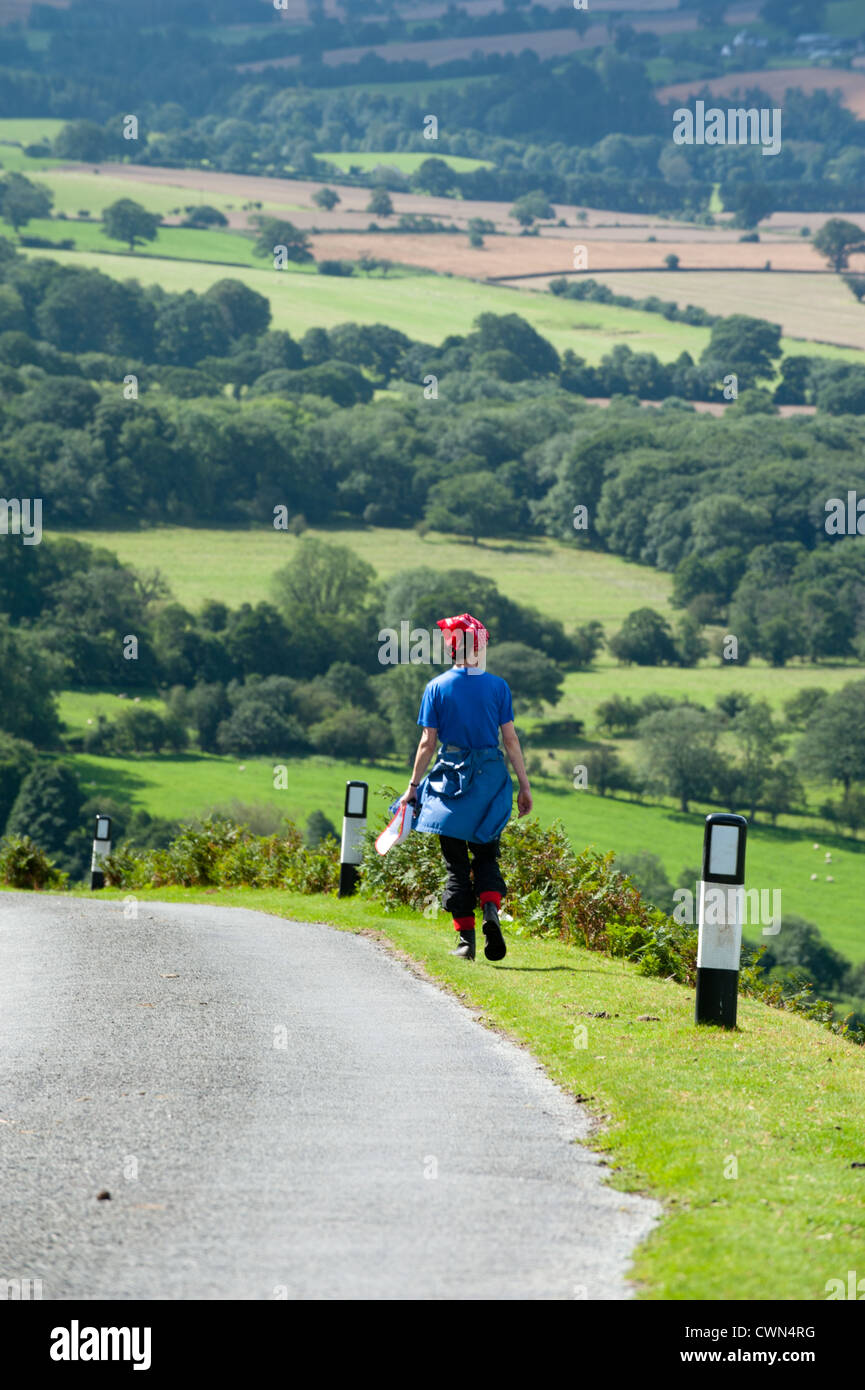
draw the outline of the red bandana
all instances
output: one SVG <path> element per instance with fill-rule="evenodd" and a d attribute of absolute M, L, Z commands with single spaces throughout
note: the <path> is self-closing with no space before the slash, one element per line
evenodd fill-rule
<path fill-rule="evenodd" d="M 467 613 L 437 621 L 437 625 L 443 632 L 445 643 L 452 652 L 456 651 L 458 642 L 461 650 L 463 639 L 459 638 L 458 633 L 473 633 L 473 646 L 466 639 L 465 644 L 466 651 L 470 650 L 476 652 L 487 645 L 489 638 L 488 630 L 476 619 Z"/>

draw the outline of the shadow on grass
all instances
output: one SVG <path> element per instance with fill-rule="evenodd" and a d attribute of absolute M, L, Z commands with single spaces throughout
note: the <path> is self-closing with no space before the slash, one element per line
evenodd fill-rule
<path fill-rule="evenodd" d="M 88 790 L 93 789 L 96 793 L 108 795 L 118 800 L 134 801 L 139 795 L 146 791 L 150 784 L 147 779 L 123 768 L 89 767 L 79 769 L 82 786 Z"/>

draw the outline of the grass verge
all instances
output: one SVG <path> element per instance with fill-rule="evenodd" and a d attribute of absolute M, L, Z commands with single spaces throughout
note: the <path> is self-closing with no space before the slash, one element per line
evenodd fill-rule
<path fill-rule="evenodd" d="M 376 903 L 265 891 L 165 888 L 137 894 L 142 901 L 205 902 L 248 907 L 289 918 L 325 922 L 344 930 L 377 934 L 404 956 L 408 964 L 479 1012 L 480 1021 L 528 1047 L 555 1081 L 582 1103 L 600 1124 L 592 1146 L 607 1157 L 614 1187 L 650 1192 L 665 1204 L 665 1219 L 636 1255 L 633 1273 L 642 1299 L 817 1300 L 826 1298 L 826 1282 L 856 1269 L 865 1236 L 865 1169 L 851 1166 L 865 1161 L 865 1052 L 803 1019 L 740 998 L 738 1030 L 731 1032 L 693 1026 L 693 991 L 671 982 L 640 976 L 633 966 L 553 941 L 513 939 L 505 962 L 467 964 L 448 955 L 453 932 L 441 913 L 433 923 L 410 911 L 389 913 Z M 105 890 L 103 898 L 123 899 L 124 892 Z"/>

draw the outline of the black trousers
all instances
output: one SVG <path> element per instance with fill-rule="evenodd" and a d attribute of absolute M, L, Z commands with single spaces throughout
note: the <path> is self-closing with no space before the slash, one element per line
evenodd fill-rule
<path fill-rule="evenodd" d="M 467 917 L 473 914 L 481 893 L 491 891 L 506 894 L 507 889 L 498 864 L 500 845 L 499 839 L 484 843 L 476 843 L 441 835 L 439 839 L 448 874 L 442 896 L 443 907 L 455 917 Z"/>

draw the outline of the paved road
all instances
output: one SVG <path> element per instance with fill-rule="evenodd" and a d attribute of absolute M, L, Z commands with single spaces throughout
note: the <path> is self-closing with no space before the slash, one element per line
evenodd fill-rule
<path fill-rule="evenodd" d="M 0 1278 L 42 1278 L 44 1299 L 448 1299 L 625 1299 L 628 1256 L 656 1220 L 656 1204 L 610 1190 L 595 1156 L 572 1141 L 586 1134 L 586 1119 L 524 1052 L 488 1031 L 454 1000 L 417 978 L 372 941 L 320 925 L 289 922 L 246 910 L 141 903 L 137 920 L 124 920 L 122 903 L 2 893 L 0 902 Z"/>

